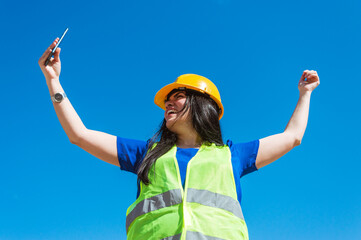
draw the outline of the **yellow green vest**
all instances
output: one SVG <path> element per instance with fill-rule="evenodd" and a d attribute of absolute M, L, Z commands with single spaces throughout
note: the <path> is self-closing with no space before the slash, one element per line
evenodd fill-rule
<path fill-rule="evenodd" d="M 141 188 L 139 198 L 127 209 L 126 227 L 128 240 L 220 240 L 224 239 L 231 240 L 239 240 L 248 239 L 248 232 L 237 196 L 231 161 L 231 154 L 228 146 L 220 146 L 203 144 L 188 164 L 184 190 L 182 184 L 176 157 L 177 147 L 175 146 L 168 152 L 158 159 L 149 172 L 149 178 L 152 184 L 146 185 L 141 182 Z"/>

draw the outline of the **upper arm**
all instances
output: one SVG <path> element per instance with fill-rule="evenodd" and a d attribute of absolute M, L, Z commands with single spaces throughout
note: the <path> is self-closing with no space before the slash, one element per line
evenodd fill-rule
<path fill-rule="evenodd" d="M 257 169 L 258 169 L 267 165 L 278 159 L 284 155 L 297 145 L 297 141 L 293 135 L 286 132 L 285 132 L 278 134 L 274 135 L 264 138 L 260 139 L 259 148 L 256 160 L 256 165 Z"/>
<path fill-rule="evenodd" d="M 117 143 L 116 145 L 117 138 L 116 136 L 101 132 L 87 129 L 87 130 L 83 132 L 76 142 L 74 143 L 81 148 L 94 156 L 104 161 L 114 165 L 119 166 L 119 163 L 117 155 Z"/>

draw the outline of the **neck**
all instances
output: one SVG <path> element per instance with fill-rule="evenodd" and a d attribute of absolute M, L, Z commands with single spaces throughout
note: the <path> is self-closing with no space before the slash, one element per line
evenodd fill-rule
<path fill-rule="evenodd" d="M 176 143 L 177 147 L 184 148 L 199 148 L 202 144 L 202 140 L 201 138 L 195 130 L 193 128 L 193 131 L 188 131 L 182 134 L 177 134 L 177 141 Z"/>

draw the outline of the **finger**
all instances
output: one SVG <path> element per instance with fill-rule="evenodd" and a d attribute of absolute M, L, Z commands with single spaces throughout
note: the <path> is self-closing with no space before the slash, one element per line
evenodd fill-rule
<path fill-rule="evenodd" d="M 311 70 L 308 74 L 307 80 L 308 78 L 308 82 L 317 82 L 319 79 L 317 72 L 312 70 L 312 72 Z"/>
<path fill-rule="evenodd" d="M 55 62 L 59 62 L 60 60 L 60 54 L 61 48 L 58 47 L 55 52 L 54 55 L 54 60 Z"/>
<path fill-rule="evenodd" d="M 53 48 L 54 48 L 57 43 L 59 39 L 60 38 L 56 38 L 51 45 L 47 48 L 42 57 L 45 57 L 46 56 L 47 58 L 48 54 L 46 54 L 50 52 L 49 51 L 51 52 Z"/>
<path fill-rule="evenodd" d="M 311 76 L 309 77 L 307 82 L 312 83 L 320 81 L 318 80 L 320 79 L 316 76 Z"/>
<path fill-rule="evenodd" d="M 51 53 L 52 50 L 48 48 L 39 59 L 38 61 L 39 65 L 44 65 L 45 61 L 45 60 Z"/>
<path fill-rule="evenodd" d="M 309 82 L 313 82 L 318 81 L 318 76 L 316 71 L 312 70 L 311 70 L 309 71 L 308 71 L 305 77 L 306 77 L 306 81 Z"/>
<path fill-rule="evenodd" d="M 56 38 L 53 42 L 46 50 L 43 54 L 40 59 L 43 59 L 48 57 L 49 55 L 49 54 L 56 45 L 59 40 L 59 38 Z"/>
<path fill-rule="evenodd" d="M 306 76 L 308 70 L 305 70 L 301 76 L 300 81 L 299 79 L 299 84 L 303 82 L 305 80 Z"/>
<path fill-rule="evenodd" d="M 54 43 L 50 43 L 52 44 L 48 47 L 50 48 L 54 48 L 56 44 L 59 40 L 58 36 L 53 42 Z"/>
<path fill-rule="evenodd" d="M 306 76 L 307 75 L 308 75 L 314 70 L 307 70 Z"/>
<path fill-rule="evenodd" d="M 38 61 L 38 63 L 41 67 L 43 65 L 45 66 L 46 59 L 51 56 L 52 49 L 55 47 L 59 40 L 59 38 L 56 38 L 53 42 L 47 49 L 43 54 Z M 50 61 L 51 62 L 53 58 L 51 58 Z"/>

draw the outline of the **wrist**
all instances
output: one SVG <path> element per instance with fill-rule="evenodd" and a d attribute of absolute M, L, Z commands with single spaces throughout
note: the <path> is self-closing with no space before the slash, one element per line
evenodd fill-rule
<path fill-rule="evenodd" d="M 313 91 L 300 91 L 300 95 L 298 96 L 303 97 L 310 97 L 312 92 Z"/>
<path fill-rule="evenodd" d="M 56 93 L 52 96 L 51 97 L 52 102 L 56 103 L 60 103 L 61 102 L 66 98 L 67 98 L 66 93 L 64 92 L 58 92 Z"/>
<path fill-rule="evenodd" d="M 52 78 L 46 78 L 46 81 L 47 85 L 54 83 L 59 83 L 60 82 L 59 77 L 56 77 Z"/>
<path fill-rule="evenodd" d="M 64 91 L 60 83 L 59 78 L 56 78 L 52 79 L 47 79 L 47 84 L 49 91 L 50 95 L 52 96 L 56 93 L 60 92 L 64 92 Z"/>

